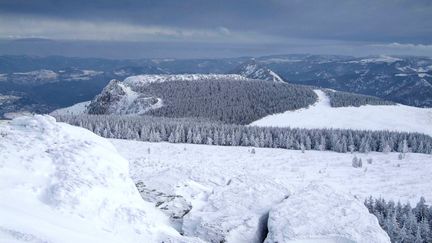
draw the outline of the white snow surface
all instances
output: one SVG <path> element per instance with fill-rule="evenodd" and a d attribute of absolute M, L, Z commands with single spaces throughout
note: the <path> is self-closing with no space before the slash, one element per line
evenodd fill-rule
<path fill-rule="evenodd" d="M 253 148 L 243 147 L 216 146 L 185 144 L 155 143 L 112 139 L 111 141 L 120 153 L 129 160 L 131 177 L 136 182 L 143 182 L 148 190 L 153 190 L 167 195 L 180 196 L 192 204 L 192 209 L 183 219 L 182 229 L 187 236 L 197 236 L 204 240 L 216 242 L 223 240 L 227 242 L 261 242 L 265 236 L 263 229 L 269 212 L 280 209 L 279 203 L 284 202 L 310 184 L 331 186 L 338 197 L 342 194 L 340 201 L 334 202 L 340 209 L 346 205 L 348 214 L 345 222 L 347 226 L 353 223 L 371 223 L 370 227 L 375 228 L 376 222 L 372 222 L 366 208 L 358 209 L 364 199 L 370 196 L 408 203 L 414 206 L 422 195 L 429 201 L 432 197 L 432 181 L 429 177 L 432 173 L 431 155 L 409 153 L 403 160 L 399 160 L 397 153 L 380 153 L 358 154 L 338 153 L 326 151 L 309 151 L 305 152 L 281 149 L 261 148 L 254 148 L 255 153 L 251 152 Z M 314 213 L 318 215 L 316 233 L 322 232 L 318 222 L 336 222 L 340 215 L 336 217 L 323 211 Z M 340 229 L 333 233 L 345 236 L 361 235 L 367 225 L 350 229 Z M 351 164 L 355 155 L 364 161 L 362 168 L 353 168 Z M 322 209 L 319 201 L 307 202 L 307 204 Z M 309 195 L 304 193 L 306 201 L 318 195 L 316 191 Z M 378 232 L 377 238 L 381 240 L 382 234 L 376 229 L 369 232 Z M 297 207 L 303 213 L 313 209 Z M 323 190 L 324 195 L 334 195 L 328 190 Z M 372 159 L 372 164 L 366 163 L 367 159 Z M 333 229 L 343 224 L 335 224 Z"/>
<path fill-rule="evenodd" d="M 267 68 L 258 66 L 258 64 L 254 63 L 250 63 L 242 67 L 242 69 L 240 73 L 240 74 L 245 77 L 254 79 L 267 80 L 275 82 L 284 82 L 282 78 L 274 72 L 271 70 Z"/>
<path fill-rule="evenodd" d="M 399 61 L 402 61 L 402 59 L 395 57 L 384 55 L 380 55 L 375 57 L 364 58 L 358 61 L 351 61 L 348 63 L 360 63 L 364 64 L 369 63 L 391 63 Z"/>
<path fill-rule="evenodd" d="M 222 80 L 220 79 L 233 80 L 249 80 L 249 79 L 237 74 L 177 74 L 173 75 L 165 74 L 160 75 L 143 75 L 131 76 L 126 79 L 122 82 L 128 85 L 132 85 L 136 86 L 145 85 L 151 83 L 156 83 L 174 81 L 196 81 L 198 80 L 203 81 Z"/>
<path fill-rule="evenodd" d="M 20 117 L 0 125 L 0 242 L 144 242 L 199 242 L 195 239 L 182 237 L 171 226 L 166 216 L 151 204 L 143 201 L 129 175 L 128 161 L 119 155 L 110 142 L 84 129 L 57 122 L 52 117 L 37 115 L 33 117 Z"/>
<path fill-rule="evenodd" d="M 352 243 L 390 243 L 390 238 L 380 226 L 376 217 L 368 212 L 362 202 L 347 194 L 336 191 L 326 185 L 311 184 L 305 188 L 295 193 L 271 210 L 269 214 L 268 225 L 269 233 L 264 243 L 289 242 L 301 242 Z"/>
<path fill-rule="evenodd" d="M 50 114 L 57 115 L 76 115 L 85 114 L 86 112 L 86 110 L 91 101 L 83 101 L 85 102 L 81 102 L 68 107 L 57 109 Z"/>
<path fill-rule="evenodd" d="M 318 101 L 313 105 L 307 108 L 270 115 L 253 122 L 249 125 L 256 126 L 289 127 L 308 128 L 336 128 L 347 129 L 370 130 L 384 130 L 404 132 L 417 132 L 432 135 L 432 108 L 420 108 L 403 105 L 366 105 L 358 107 L 331 107 L 329 98 L 322 90 L 314 90 L 318 96 Z"/>

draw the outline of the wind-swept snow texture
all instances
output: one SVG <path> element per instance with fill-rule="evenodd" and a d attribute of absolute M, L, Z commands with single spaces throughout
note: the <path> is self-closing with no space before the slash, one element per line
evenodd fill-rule
<path fill-rule="evenodd" d="M 128 162 L 118 154 L 110 142 L 84 129 L 57 122 L 51 117 L 38 115 L 33 117 L 22 117 L 0 124 L 0 242 L 120 242 L 147 242 L 174 241 L 193 242 L 197 240 L 183 238 L 170 225 L 168 219 L 151 204 L 143 201 L 129 175 Z"/>
<path fill-rule="evenodd" d="M 370 196 L 415 204 L 422 195 L 430 202 L 432 198 L 432 182 L 429 177 L 432 173 L 431 155 L 407 153 L 405 159 L 399 160 L 397 153 L 382 153 L 354 154 L 323 151 L 309 151 L 305 152 L 281 149 L 216 146 L 185 144 L 153 143 L 123 140 L 111 140 L 120 153 L 130 161 L 130 173 L 135 182 L 144 182 L 148 191 L 153 190 L 163 195 L 179 196 L 189 202 L 192 207 L 183 218 L 182 229 L 186 235 L 199 237 L 207 241 L 220 242 L 262 242 L 266 235 L 267 216 L 288 198 L 310 184 L 327 184 L 336 190 L 338 197 L 341 193 L 349 195 L 354 203 L 353 196 L 360 200 L 352 206 L 350 201 L 344 200 L 340 207 L 349 206 L 347 213 L 352 209 L 357 209 L 364 199 Z M 321 206 L 321 196 L 314 200 L 315 192 L 307 196 L 304 203 L 324 210 L 319 215 L 330 223 L 339 219 L 327 213 L 325 206 Z M 354 155 L 364 161 L 362 168 L 352 168 L 352 162 Z M 355 231 L 360 235 L 367 226 L 363 225 L 352 229 L 340 229 L 349 232 Z M 363 215 L 358 224 L 373 222 Z M 362 215 L 367 209 L 355 213 Z M 332 192 L 324 191 L 330 197 Z M 301 210 L 314 210 L 306 207 Z M 371 228 L 376 226 L 375 220 Z"/>
<path fill-rule="evenodd" d="M 339 192 L 326 185 L 311 184 L 305 188 L 295 193 L 271 210 L 269 214 L 268 225 L 268 235 L 264 243 L 286 243 L 290 242 L 295 243 L 315 242 L 336 243 L 389 243 L 390 239 L 386 233 L 380 226 L 377 219 L 374 215 L 370 214 L 361 201 L 356 199 L 350 195 Z"/>
<path fill-rule="evenodd" d="M 322 90 L 314 90 L 318 97 L 318 102 L 307 108 L 270 115 L 251 123 L 250 125 L 259 126 L 289 127 L 308 128 L 335 128 L 348 129 L 371 130 L 383 130 L 407 132 L 417 132 L 432 135 L 432 109 L 428 108 L 420 108 L 402 105 L 368 105 L 357 107 L 331 107 L 328 96 Z"/>

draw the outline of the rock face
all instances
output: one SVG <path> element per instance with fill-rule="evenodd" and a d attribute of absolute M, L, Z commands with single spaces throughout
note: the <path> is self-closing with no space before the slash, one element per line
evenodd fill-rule
<path fill-rule="evenodd" d="M 250 60 L 242 64 L 233 71 L 233 72 L 248 78 L 255 79 L 271 81 L 276 82 L 284 82 L 284 80 L 277 74 L 268 68 L 265 67 L 260 64 L 254 60 Z"/>
<path fill-rule="evenodd" d="M 158 98 L 139 93 L 134 91 L 136 87 L 133 85 L 116 80 L 112 80 L 102 91 L 100 94 L 95 97 L 88 106 L 86 113 L 91 114 L 133 114 L 140 115 L 151 109 L 155 109 L 162 106 L 162 101 Z"/>
<path fill-rule="evenodd" d="M 302 190 L 294 194 L 277 206 L 273 207 L 269 214 L 268 225 L 268 235 L 265 241 L 266 243 L 301 242 L 316 242 L 361 243 L 386 243 L 390 242 L 388 235 L 381 229 L 375 216 L 369 213 L 365 206 L 359 201 L 350 195 L 334 191 L 330 186 L 311 184 Z"/>

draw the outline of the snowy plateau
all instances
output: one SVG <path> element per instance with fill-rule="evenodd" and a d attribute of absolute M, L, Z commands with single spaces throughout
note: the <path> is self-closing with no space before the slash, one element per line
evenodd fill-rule
<path fill-rule="evenodd" d="M 373 161 L 362 168 L 353 168 L 350 163 L 354 154 L 316 151 L 303 152 L 283 149 L 214 146 L 185 144 L 155 143 L 101 138 L 84 129 L 56 122 L 51 116 L 20 117 L 0 124 L 0 198 L 0 242 L 280 242 L 390 242 L 389 238 L 379 225 L 377 220 L 363 205 L 363 200 L 370 195 L 383 198 L 415 203 L 420 195 L 431 198 L 432 181 L 428 178 L 432 172 L 431 155 L 409 153 L 400 161 L 397 153 L 372 153 L 355 155 Z"/>

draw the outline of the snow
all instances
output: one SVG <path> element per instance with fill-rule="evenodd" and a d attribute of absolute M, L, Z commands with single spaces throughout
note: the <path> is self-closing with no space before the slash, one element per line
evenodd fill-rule
<path fill-rule="evenodd" d="M 116 105 L 112 106 L 114 110 L 110 111 L 115 114 L 132 114 L 141 115 L 145 113 L 150 110 L 155 109 L 161 108 L 163 106 L 163 102 L 161 98 L 149 97 L 144 97 L 140 94 L 132 90 L 132 88 L 122 83 L 118 83 L 118 84 L 124 92 L 125 94 L 119 101 Z M 156 99 L 156 102 L 152 102 L 153 99 Z"/>
<path fill-rule="evenodd" d="M 51 114 L 56 115 L 77 115 L 84 114 L 86 111 L 87 107 L 90 103 L 92 101 L 84 101 L 86 102 L 82 102 L 72 105 L 73 106 L 58 109 L 52 112 Z"/>
<path fill-rule="evenodd" d="M 361 243 L 379 243 L 390 242 L 390 239 L 386 233 L 380 226 L 376 217 L 368 212 L 361 201 L 356 199 L 348 194 L 338 192 L 326 185 L 314 184 L 310 184 L 305 188 L 295 193 L 271 210 L 269 214 L 268 225 L 269 232 L 267 237 L 265 243 L 281 242 L 327 242 L 350 243 L 354 242 Z"/>
<path fill-rule="evenodd" d="M 20 117 L 0 125 L 0 229 L 0 242 L 162 242 L 198 242 L 198 240 L 181 236 L 171 225 L 167 217 L 150 203 L 143 201 L 130 177 L 128 161 L 119 155 L 110 142 L 84 129 L 57 122 L 52 117 L 37 115 L 33 117 Z"/>
<path fill-rule="evenodd" d="M 268 68 L 259 66 L 253 59 L 251 62 L 243 64 L 244 65 L 240 66 L 239 74 L 247 78 L 263 80 L 266 80 L 276 82 L 284 82 L 282 78 L 274 72 Z"/>
<path fill-rule="evenodd" d="M 164 74 L 162 75 L 143 75 L 131 76 L 126 79 L 122 82 L 128 85 L 132 85 L 137 86 L 144 85 L 152 83 L 156 83 L 174 81 L 201 81 L 224 80 L 249 80 L 241 75 L 231 74 L 180 74 L 172 75 Z"/>
<path fill-rule="evenodd" d="M 7 81 L 7 74 L 1 73 L 0 73 L 0 82 L 5 81 Z"/>
<path fill-rule="evenodd" d="M 71 74 L 70 74 L 68 78 L 65 79 L 69 81 L 78 80 L 90 80 L 92 77 L 100 75 L 104 73 L 103 71 L 89 70 L 76 70 L 78 71 Z"/>
<path fill-rule="evenodd" d="M 393 57 L 385 55 L 379 55 L 381 56 L 366 58 L 364 58 L 358 61 L 351 61 L 347 63 L 360 63 L 364 64 L 369 63 L 393 63 L 398 61 L 402 61 L 402 59 L 395 57 Z"/>
<path fill-rule="evenodd" d="M 331 107 L 329 98 L 322 90 L 314 90 L 318 97 L 318 101 L 312 106 L 294 111 L 289 111 L 277 114 L 270 115 L 249 124 L 253 126 L 295 127 L 302 128 L 335 128 L 348 129 L 371 130 L 385 130 L 407 132 L 417 132 L 432 135 L 432 108 L 420 108 L 402 105 L 385 106 L 373 105 L 368 105 L 357 107 Z"/>
<path fill-rule="evenodd" d="M 265 227 L 267 216 L 280 203 L 312 183 L 328 185 L 340 193 L 356 197 L 360 202 L 370 196 L 415 204 L 423 195 L 429 203 L 432 198 L 432 182 L 429 178 L 432 173 L 431 155 L 410 153 L 400 161 L 397 153 L 380 153 L 358 154 L 338 153 L 326 151 L 309 151 L 305 152 L 281 149 L 255 148 L 255 154 L 251 153 L 251 147 L 216 146 L 185 144 L 155 143 L 112 139 L 111 141 L 120 153 L 129 160 L 131 177 L 136 182 L 144 182 L 147 190 L 184 199 L 192 206 L 189 213 L 184 216 L 180 225 L 186 236 L 197 236 L 204 240 L 235 242 L 261 242 L 265 236 Z M 353 168 L 351 164 L 355 155 L 364 161 L 362 168 Z M 337 220 L 323 210 L 320 215 L 327 220 Z M 168 206 L 167 211 L 179 210 L 174 206 Z M 353 228 L 359 235 L 362 228 Z M 367 159 L 372 159 L 372 164 L 366 163 Z M 371 222 L 362 218 L 363 222 Z"/>
<path fill-rule="evenodd" d="M 51 79 L 56 79 L 58 76 L 58 74 L 51 70 L 50 70 L 40 69 L 42 70 L 38 70 L 27 72 L 20 72 L 12 73 L 16 75 L 31 76 L 36 79 L 42 80 Z"/>

